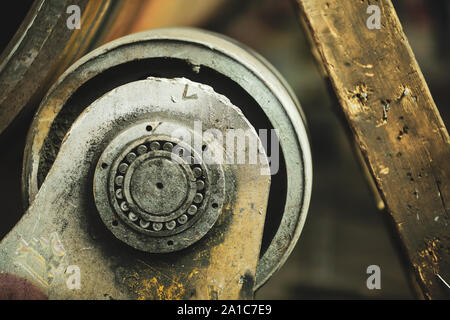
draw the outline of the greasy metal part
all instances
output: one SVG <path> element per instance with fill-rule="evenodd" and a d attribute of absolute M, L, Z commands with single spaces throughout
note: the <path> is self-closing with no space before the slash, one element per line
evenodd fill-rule
<path fill-rule="evenodd" d="M 170 28 L 150 31 L 128 36 L 108 44 L 82 58 L 64 74 L 42 104 L 36 116 L 29 134 L 25 155 L 23 173 L 23 182 L 25 203 L 31 203 L 40 188 L 39 175 L 43 172 L 42 168 L 45 163 L 53 164 L 53 160 L 45 158 L 46 141 L 56 134 L 62 136 L 58 130 L 65 132 L 60 122 L 54 127 L 55 119 L 66 110 L 66 105 L 71 107 L 71 98 L 76 96 L 78 88 L 85 86 L 110 70 L 115 70 L 132 62 L 138 65 L 152 59 L 165 59 L 162 61 L 185 61 L 199 74 L 206 69 L 213 70 L 239 86 L 256 101 L 259 107 L 248 111 L 252 113 L 265 113 L 273 128 L 276 128 L 286 166 L 287 192 L 278 196 L 285 197 L 284 211 L 277 214 L 282 215 L 280 225 L 268 248 L 262 255 L 258 265 L 255 290 L 264 284 L 274 272 L 282 266 L 294 247 L 302 230 L 309 205 L 312 182 L 312 164 L 307 132 L 299 103 L 287 85 L 273 68 L 263 59 L 248 48 L 244 48 L 229 40 L 208 32 L 184 28 Z M 147 72 L 152 75 L 152 67 Z M 207 83 L 213 87 L 215 83 Z M 75 103 L 73 109 L 78 107 Z"/>
<path fill-rule="evenodd" d="M 178 118 L 174 112 L 166 111 L 173 118 L 169 121 L 147 122 L 138 124 L 124 130 L 107 146 L 99 160 L 95 171 L 94 182 L 95 202 L 104 223 L 116 237 L 134 248 L 151 253 L 173 252 L 186 248 L 201 239 L 212 227 L 217 220 L 224 200 L 224 176 L 222 164 L 215 164 L 211 154 L 224 154 L 222 146 L 212 141 L 206 145 L 210 151 L 204 154 L 201 143 L 196 151 L 192 146 L 173 137 L 174 133 L 184 136 L 195 136 L 195 132 L 189 129 L 190 123 L 184 117 Z M 149 92 L 148 101 L 157 100 L 160 95 L 173 95 L 173 81 L 166 81 L 156 78 L 150 78 L 161 82 L 157 93 Z M 203 95 L 203 100 L 197 96 L 195 108 L 200 116 L 206 104 L 217 110 L 223 102 L 218 99 L 214 101 L 210 96 Z M 200 117 L 195 121 L 205 121 Z M 131 98 L 139 100 L 140 96 Z M 203 140 L 200 135 L 196 139 Z"/>
<path fill-rule="evenodd" d="M 114 17 L 115 13 L 120 7 L 119 2 L 108 0 L 95 1 L 81 0 L 36 0 L 22 24 L 14 36 L 0 56 L 0 134 L 12 123 L 15 118 L 37 106 L 53 81 L 70 65 L 77 59 L 94 47 L 96 42 L 101 41 L 101 34 L 108 19 Z M 69 15 L 66 11 L 71 4 L 79 7 L 82 15 L 79 29 L 70 29 L 66 26 Z"/>
<path fill-rule="evenodd" d="M 158 124 L 184 118 L 184 126 L 189 130 L 194 130 L 195 120 L 201 119 L 204 130 L 214 129 L 223 134 L 231 127 L 249 132 L 252 137 L 258 139 L 256 132 L 238 109 L 226 98 L 214 92 L 212 88 L 184 79 L 165 80 L 152 78 L 131 83 L 115 88 L 90 105 L 74 123 L 65 138 L 53 166 L 35 199 L 22 219 L 0 244 L 0 272 L 6 272 L 26 279 L 36 286 L 50 299 L 223 299 L 252 298 L 254 284 L 270 184 L 270 176 L 260 174 L 269 167 L 263 149 L 259 149 L 260 164 L 223 164 L 225 198 L 219 210 L 219 219 L 204 237 L 189 247 L 174 254 L 152 254 L 140 252 L 115 239 L 99 218 L 94 202 L 93 179 L 99 158 L 110 159 L 103 152 L 130 127 L 134 130 L 143 129 L 150 140 L 153 134 L 161 141 L 157 132 Z M 79 290 L 69 287 L 70 271 L 75 267 L 81 271 L 81 284 Z M 227 144 L 224 151 L 229 155 L 244 151 L 247 158 L 250 148 L 238 150 L 230 149 Z M 204 141 L 208 146 L 218 143 L 213 136 Z M 57 93 L 60 87 L 56 86 L 49 94 L 48 99 Z M 199 109 L 199 101 L 214 102 L 205 104 Z M 187 87 L 190 99 L 183 99 Z M 145 130 L 146 126 L 152 126 L 152 131 Z M 171 95 L 163 94 L 170 88 Z M 161 93 L 155 101 L 152 96 Z"/>

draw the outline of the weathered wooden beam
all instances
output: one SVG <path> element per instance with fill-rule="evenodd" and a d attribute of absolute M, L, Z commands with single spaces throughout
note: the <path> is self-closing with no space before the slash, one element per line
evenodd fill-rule
<path fill-rule="evenodd" d="M 348 123 L 396 227 L 425 298 L 449 298 L 450 291 L 445 282 L 450 283 L 450 140 L 448 134 L 390 0 L 296 0 L 299 16 L 314 46 L 319 62 L 329 80 Z"/>

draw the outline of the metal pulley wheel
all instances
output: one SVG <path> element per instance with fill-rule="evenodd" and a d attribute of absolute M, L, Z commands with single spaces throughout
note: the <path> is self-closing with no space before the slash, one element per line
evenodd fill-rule
<path fill-rule="evenodd" d="M 78 168 L 72 168 L 71 174 L 83 176 L 94 189 L 93 203 L 80 192 L 78 200 L 94 210 L 102 225 L 118 239 L 120 244 L 151 254 L 176 254 L 199 242 L 217 224 L 222 225 L 220 211 L 229 210 L 237 212 L 241 192 L 255 195 L 251 207 L 267 206 L 262 244 L 256 271 L 256 279 L 251 284 L 253 290 L 258 289 L 283 265 L 299 238 L 308 210 L 312 181 L 312 164 L 306 125 L 299 103 L 281 76 L 263 59 L 249 49 L 221 36 L 200 30 L 181 28 L 168 28 L 134 34 L 109 43 L 91 52 L 72 65 L 51 88 L 35 116 L 27 141 L 23 170 L 23 197 L 26 208 L 38 199 L 46 180 L 64 166 L 63 160 L 64 144 L 69 145 L 76 132 L 90 132 L 91 137 L 80 138 L 80 146 L 71 151 L 76 159 L 78 152 L 86 153 Z M 213 161 L 214 155 L 228 153 L 212 132 L 226 133 L 229 129 L 250 130 L 249 139 L 253 137 L 263 163 L 257 168 L 247 167 L 247 178 L 243 171 L 227 164 L 218 164 Z M 274 129 L 279 150 L 272 144 L 261 143 L 256 131 L 261 129 Z M 274 175 L 256 179 L 254 172 L 269 165 L 267 157 Z M 262 190 L 242 190 L 249 176 Z M 252 234 L 252 221 L 247 221 L 246 230 Z M 193 138 L 194 144 L 187 143 L 185 137 Z M 267 199 L 264 195 L 270 179 Z M 76 191 L 65 190 L 70 196 Z M 126 110 L 113 109 L 119 105 Z M 204 134 L 207 130 L 210 134 L 208 139 Z M 203 127 L 198 131 L 198 121 Z M 89 172 L 78 173 L 83 168 Z"/>

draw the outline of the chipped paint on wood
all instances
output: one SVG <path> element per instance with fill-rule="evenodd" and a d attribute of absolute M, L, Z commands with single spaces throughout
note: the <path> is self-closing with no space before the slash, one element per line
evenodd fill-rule
<path fill-rule="evenodd" d="M 367 19 L 366 8 L 374 1 L 296 0 L 300 20 L 304 25 L 315 51 L 319 65 L 330 82 L 356 143 L 373 178 L 400 236 L 406 254 L 415 270 L 416 276 L 425 296 L 436 298 L 448 297 L 448 290 L 437 281 L 437 270 L 446 278 L 450 278 L 450 241 L 447 224 L 450 218 L 450 169 L 448 160 L 450 156 L 450 138 L 408 42 L 394 8 L 391 0 L 380 0 L 375 3 L 381 8 L 382 29 L 370 31 L 365 24 Z M 427 253 L 430 248 L 430 238 L 439 239 L 441 246 L 431 246 L 431 256 Z M 446 223 L 435 223 L 434 218 L 439 215 Z"/>

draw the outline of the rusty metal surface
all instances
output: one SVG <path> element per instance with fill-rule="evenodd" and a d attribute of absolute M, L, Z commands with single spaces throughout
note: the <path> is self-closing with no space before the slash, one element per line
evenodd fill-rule
<path fill-rule="evenodd" d="M 0 57 L 0 134 L 12 123 L 15 118 L 29 111 L 37 105 L 51 84 L 67 67 L 84 54 L 91 48 L 99 34 L 102 26 L 117 8 L 116 2 L 108 0 L 97 1 L 79 0 L 36 0 L 19 29 Z M 81 10 L 81 28 L 72 30 L 66 26 L 68 15 L 65 10 L 71 5 L 77 5 Z"/>
<path fill-rule="evenodd" d="M 268 168 L 267 158 L 263 155 L 261 164 L 223 164 L 225 179 L 225 196 L 218 220 L 206 236 L 188 248 L 173 254 L 151 254 L 138 251 L 116 239 L 105 227 L 99 218 L 94 203 L 92 189 L 94 169 L 103 150 L 119 132 L 136 123 L 147 122 L 154 126 L 153 120 L 164 121 L 183 116 L 187 123 L 202 119 L 204 128 L 215 128 L 223 132 L 231 125 L 238 129 L 254 131 L 241 112 L 224 97 L 212 106 L 205 105 L 200 115 L 196 99 L 182 99 L 187 83 L 191 95 L 203 99 L 217 101 L 218 96 L 212 89 L 204 90 L 204 86 L 185 80 L 169 80 L 172 93 L 180 98 L 175 103 L 171 95 L 161 95 L 157 101 L 151 100 L 150 92 L 158 92 L 161 82 L 149 79 L 131 83 L 114 89 L 91 105 L 75 122 L 64 140 L 57 158 L 38 194 L 22 219 L 0 244 L 0 270 L 29 280 L 51 299 L 231 299 L 252 297 L 270 183 L 270 175 L 261 175 L 261 169 Z M 81 288 L 77 290 L 68 290 L 66 271 L 75 264 L 81 271 Z"/>
<path fill-rule="evenodd" d="M 269 247 L 263 254 L 259 263 L 255 288 L 259 288 L 277 270 L 283 265 L 298 240 L 308 211 L 312 182 L 312 164 L 307 132 L 300 105 L 286 84 L 274 69 L 263 59 L 247 48 L 243 48 L 228 40 L 211 33 L 193 29 L 179 28 L 169 28 L 150 31 L 128 36 L 108 44 L 84 57 L 68 70 L 55 86 L 54 92 L 45 99 L 38 112 L 30 130 L 24 161 L 23 180 L 25 204 L 31 202 L 39 190 L 39 172 L 42 172 L 42 164 L 49 161 L 43 158 L 48 139 L 55 135 L 55 129 L 60 130 L 56 135 L 64 136 L 64 129 L 60 122 L 55 128 L 55 120 L 75 94 L 78 88 L 94 80 L 108 70 L 120 67 L 131 61 L 136 63 L 161 58 L 187 62 L 193 70 L 201 74 L 203 70 L 209 68 L 228 78 L 242 88 L 255 99 L 259 107 L 250 112 L 264 112 L 280 137 L 281 150 L 286 162 L 287 192 L 284 210 L 280 226 Z M 79 106 L 73 105 L 74 110 Z"/>

